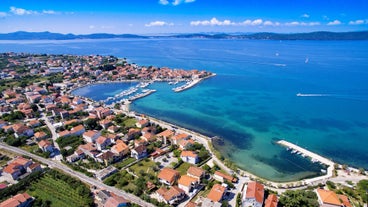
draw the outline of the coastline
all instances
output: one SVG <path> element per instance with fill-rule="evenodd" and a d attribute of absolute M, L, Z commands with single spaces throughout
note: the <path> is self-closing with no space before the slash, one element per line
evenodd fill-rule
<path fill-rule="evenodd" d="M 143 115 L 147 118 L 156 123 L 166 128 L 172 129 L 181 132 L 186 133 L 190 135 L 197 141 L 204 145 L 210 152 L 212 156 L 212 160 L 221 168 L 229 174 L 234 174 L 239 177 L 244 178 L 248 178 L 251 180 L 256 180 L 261 182 L 271 189 L 278 191 L 283 191 L 287 189 L 294 189 L 305 188 L 311 185 L 315 185 L 319 183 L 325 183 L 329 179 L 333 177 L 334 165 L 338 164 L 334 162 L 315 153 L 309 151 L 301 147 L 291 143 L 284 140 L 278 141 L 277 144 L 284 145 L 289 147 L 291 146 L 299 151 L 307 152 L 314 157 L 325 161 L 328 166 L 328 173 L 325 175 L 309 178 L 305 178 L 297 180 L 291 181 L 287 181 L 283 182 L 273 181 L 265 179 L 245 170 L 241 169 L 237 166 L 235 171 L 227 166 L 227 165 L 215 155 L 219 153 L 213 146 L 212 143 L 212 138 L 192 130 L 184 128 L 179 126 L 174 123 L 167 122 L 159 119 L 142 114 L 137 114 L 133 111 L 128 111 L 129 107 L 123 107 L 126 110 L 120 110 L 130 116 L 134 117 L 138 119 L 142 119 L 141 115 Z M 107 84 L 111 83 L 132 82 L 139 82 L 139 80 L 127 80 L 125 81 L 109 81 L 97 82 L 80 86 L 79 88 L 95 84 Z M 202 81 L 202 80 L 217 75 L 212 73 L 211 75 L 200 79 L 195 85 Z M 156 81 L 169 81 L 167 80 L 153 80 Z M 357 169 L 349 168 L 357 172 Z M 97 101 L 92 100 L 93 103 Z"/>

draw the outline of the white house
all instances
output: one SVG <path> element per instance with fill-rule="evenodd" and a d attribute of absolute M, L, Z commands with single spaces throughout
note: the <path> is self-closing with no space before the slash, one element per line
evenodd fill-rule
<path fill-rule="evenodd" d="M 183 190 L 188 194 L 193 191 L 197 187 L 199 183 L 198 183 L 199 181 L 195 178 L 187 175 L 182 175 L 178 181 L 178 187 Z"/>
<path fill-rule="evenodd" d="M 180 157 L 184 162 L 187 162 L 193 164 L 197 164 L 199 162 L 199 158 L 197 153 L 193 151 L 182 151 Z"/>
<path fill-rule="evenodd" d="M 87 131 L 83 133 L 83 137 L 86 142 L 94 143 L 97 138 L 101 136 L 101 135 L 100 131 L 92 130 L 88 130 L 90 131 Z"/>
<path fill-rule="evenodd" d="M 248 206 L 257 207 L 262 207 L 264 199 L 264 187 L 261 183 L 255 182 L 249 182 L 245 190 L 245 193 L 243 193 L 242 206 L 245 207 L 250 207 Z"/>

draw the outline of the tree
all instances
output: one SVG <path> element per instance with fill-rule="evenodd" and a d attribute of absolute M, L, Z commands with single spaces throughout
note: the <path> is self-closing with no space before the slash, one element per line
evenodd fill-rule
<path fill-rule="evenodd" d="M 368 180 L 360 180 L 357 184 L 357 190 L 362 199 L 362 201 L 368 203 Z"/>
<path fill-rule="evenodd" d="M 96 119 L 86 119 L 88 120 L 84 121 L 84 126 L 85 126 L 87 130 L 100 130 L 101 128 L 102 127 L 98 124 Z"/>
<path fill-rule="evenodd" d="M 120 109 L 121 105 L 120 103 L 116 103 L 114 106 L 115 109 Z"/>
<path fill-rule="evenodd" d="M 289 207 L 296 207 L 294 206 L 303 207 L 317 207 L 319 206 L 316 193 L 312 191 L 308 190 L 294 190 L 296 191 L 286 190 L 280 197 L 280 201 L 279 199 L 280 206 Z"/>

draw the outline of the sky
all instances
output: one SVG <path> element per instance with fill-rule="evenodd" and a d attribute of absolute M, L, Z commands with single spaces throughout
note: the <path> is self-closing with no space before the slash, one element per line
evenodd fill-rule
<path fill-rule="evenodd" d="M 335 32 L 368 30 L 368 0 L 110 0 L 106 1 L 88 0 L 0 0 L 0 33 L 6 33 L 19 31 L 40 32 L 45 31 L 61 33 L 87 34 L 94 33 L 133 34 L 193 33 L 204 32 L 225 32 L 229 33 L 238 32 L 266 32 L 289 33 L 320 31 L 335 31 Z"/>

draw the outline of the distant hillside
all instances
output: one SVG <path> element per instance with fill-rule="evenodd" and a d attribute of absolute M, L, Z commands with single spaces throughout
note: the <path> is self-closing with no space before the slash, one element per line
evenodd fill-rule
<path fill-rule="evenodd" d="M 19 31 L 19 32 L 0 34 L 0 40 L 62 40 L 83 39 L 100 39 L 121 38 L 148 38 L 144 36 L 143 36 L 128 34 L 121 34 L 119 35 L 103 33 L 98 33 L 85 35 L 65 34 L 56 33 L 44 32 L 27 32 Z"/>
<path fill-rule="evenodd" d="M 151 36 L 144 36 L 129 34 L 116 34 L 98 33 L 85 35 L 65 34 L 45 32 L 27 32 L 19 31 L 19 32 L 0 34 L 0 40 L 61 40 L 84 39 L 100 39 L 123 38 L 195 38 L 218 39 L 248 39 L 271 40 L 368 40 L 368 31 L 346 32 L 327 32 L 323 31 L 319 32 L 303 33 L 291 33 L 287 34 L 283 33 L 264 33 L 242 34 L 228 34 L 224 33 L 212 34 L 201 33 L 189 34 L 181 34 L 161 36 L 157 35 Z"/>
<path fill-rule="evenodd" d="M 181 34 L 173 36 L 179 38 L 198 38 L 221 39 L 247 39 L 270 40 L 368 40 L 368 31 L 348 32 L 340 32 L 338 33 L 334 32 L 330 32 L 320 31 L 322 32 L 300 33 L 292 33 L 288 34 L 276 33 L 265 33 L 243 34 L 239 34 L 235 35 L 229 34 L 189 34 Z"/>

